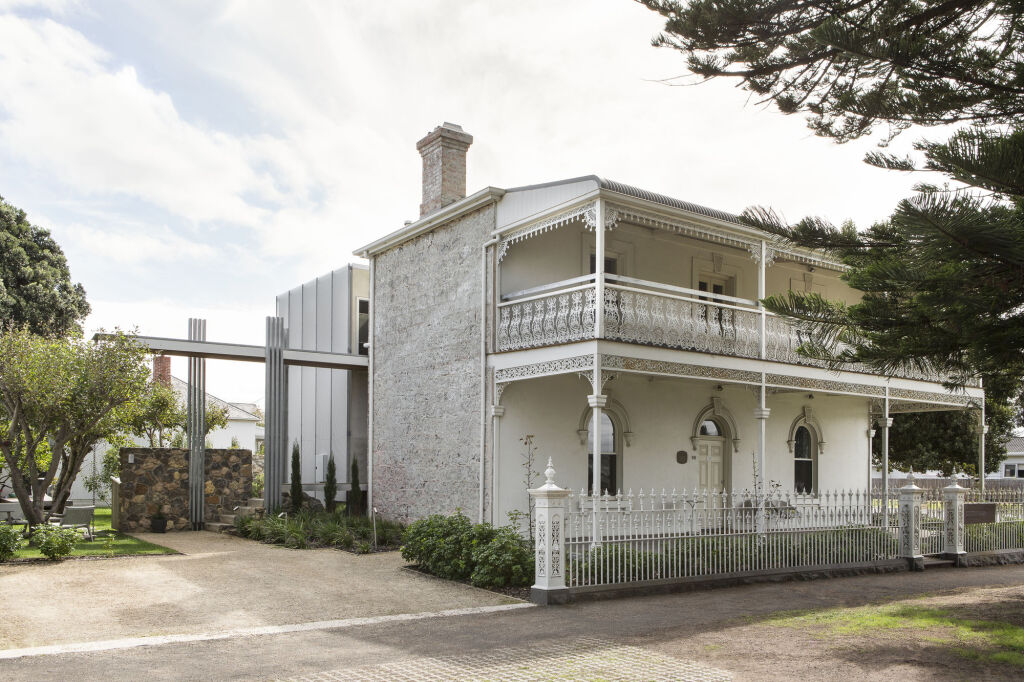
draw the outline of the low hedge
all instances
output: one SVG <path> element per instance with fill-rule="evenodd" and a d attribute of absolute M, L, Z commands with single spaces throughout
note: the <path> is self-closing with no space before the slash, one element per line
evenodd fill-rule
<path fill-rule="evenodd" d="M 487 588 L 517 586 L 527 586 L 534 581 L 534 554 L 528 542 L 511 526 L 497 527 L 487 523 L 473 524 L 460 510 L 451 516 L 433 515 L 410 524 L 406 530 L 402 553 L 403 558 L 414 563 L 422 570 L 442 578 L 472 582 L 475 586 Z"/>
<path fill-rule="evenodd" d="M 370 553 L 374 547 L 374 524 L 370 518 L 362 516 L 348 516 L 340 509 L 333 512 L 304 510 L 282 516 L 270 515 L 262 517 L 237 517 L 234 525 L 241 536 L 270 544 L 277 544 L 297 549 L 332 547 L 363 553 Z M 377 548 L 397 549 L 401 545 L 404 528 L 403 524 L 378 518 L 376 522 L 376 534 Z"/>

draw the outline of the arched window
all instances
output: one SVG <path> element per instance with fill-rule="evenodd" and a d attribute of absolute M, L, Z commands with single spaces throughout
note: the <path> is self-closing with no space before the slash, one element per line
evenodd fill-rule
<path fill-rule="evenodd" d="M 600 493 L 607 491 L 613 495 L 617 493 L 619 486 L 618 476 L 619 466 L 618 435 L 613 421 L 607 412 L 602 412 L 601 419 L 601 488 Z M 587 485 L 588 489 L 592 486 L 593 478 L 593 451 L 594 431 L 593 418 L 588 421 L 587 431 L 588 455 L 588 470 Z"/>
<path fill-rule="evenodd" d="M 807 427 L 801 425 L 795 430 L 793 447 L 794 457 L 794 487 L 797 493 L 812 493 L 815 489 L 815 461 L 813 441 L 813 436 Z"/>
<path fill-rule="evenodd" d="M 724 431 L 714 419 L 707 419 L 702 422 L 699 431 L 699 436 L 711 437 L 724 436 Z"/>

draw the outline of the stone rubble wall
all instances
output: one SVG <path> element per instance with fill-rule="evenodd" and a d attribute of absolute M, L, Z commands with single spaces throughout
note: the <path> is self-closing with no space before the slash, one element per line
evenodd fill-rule
<path fill-rule="evenodd" d="M 478 511 L 481 410 L 481 251 L 495 225 L 494 206 L 488 206 L 376 256 L 374 273 L 373 502 L 383 516 L 406 522 L 434 513 L 451 513 L 458 507 L 474 520 Z"/>
<path fill-rule="evenodd" d="M 120 453 L 121 472 L 120 503 L 120 530 L 127 532 L 145 532 L 150 530 L 152 515 L 161 510 L 168 519 L 167 530 L 189 530 L 189 450 L 180 448 L 121 448 Z M 205 467 L 205 520 L 216 521 L 222 513 L 231 513 L 235 506 L 243 506 L 251 496 L 252 482 L 252 452 L 245 449 L 207 449 Z M 131 454 L 134 460 L 131 464 L 128 460 Z"/>

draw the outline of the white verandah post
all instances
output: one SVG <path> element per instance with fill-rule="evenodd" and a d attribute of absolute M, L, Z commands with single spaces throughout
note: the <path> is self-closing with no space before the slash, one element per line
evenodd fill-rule
<path fill-rule="evenodd" d="M 882 468 L 883 524 L 883 528 L 889 529 L 889 428 L 893 425 L 893 420 L 889 415 L 890 406 L 889 399 L 889 388 L 887 384 L 885 390 L 885 394 L 882 421 L 881 420 L 883 442 L 882 443 L 883 455 Z"/>
<path fill-rule="evenodd" d="M 985 470 L 986 464 L 985 459 L 986 455 L 985 450 L 985 439 L 988 429 L 985 422 L 985 409 L 984 400 L 983 398 L 979 412 L 979 422 L 980 420 L 979 430 L 980 434 L 979 439 L 979 465 L 978 467 L 979 485 L 982 495 L 985 491 Z"/>
<path fill-rule="evenodd" d="M 607 396 L 599 393 L 601 389 L 600 369 L 595 369 L 594 394 L 588 395 L 588 403 L 592 410 L 591 424 L 592 428 L 592 475 L 591 486 L 593 510 L 592 517 L 592 543 L 596 545 L 600 544 L 599 523 L 598 517 L 600 505 L 601 484 L 602 446 L 602 429 L 603 409 L 607 403 Z"/>
<path fill-rule="evenodd" d="M 765 513 L 766 449 L 766 422 L 770 415 L 770 410 L 766 405 L 766 375 L 762 371 L 759 402 L 759 407 L 755 409 L 755 417 L 758 421 L 758 479 L 757 484 L 758 488 L 755 492 L 758 501 L 757 516 L 757 531 L 760 536 L 766 531 Z"/>

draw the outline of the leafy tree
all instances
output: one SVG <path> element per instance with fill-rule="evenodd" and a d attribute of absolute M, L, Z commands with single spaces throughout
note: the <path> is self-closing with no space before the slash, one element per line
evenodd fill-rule
<path fill-rule="evenodd" d="M 90 311 L 82 284 L 72 284 L 69 269 L 63 252 L 47 230 L 31 225 L 25 213 L 9 204 L 0 197 L 0 323 L 18 327 L 27 326 L 28 330 L 39 335 L 55 337 L 81 333 L 80 323 Z"/>
<path fill-rule="evenodd" d="M 187 422 L 187 412 L 176 392 L 163 381 L 150 381 L 143 394 L 137 402 L 129 423 L 129 430 L 133 436 L 147 438 L 151 447 L 164 447 L 165 434 L 177 429 L 184 429 Z"/>
<path fill-rule="evenodd" d="M 295 442 L 292 449 L 291 458 L 290 497 L 291 510 L 296 513 L 301 509 L 303 496 L 301 476 L 301 457 L 298 442 Z"/>
<path fill-rule="evenodd" d="M 95 343 L 78 340 L 40 337 L 25 330 L 12 330 L 0 333 L 0 450 L 10 474 L 12 487 L 29 522 L 36 525 L 44 521 L 44 492 L 53 484 L 54 511 L 61 511 L 86 456 L 97 443 L 123 430 L 132 404 L 146 387 L 145 350 L 128 336 L 117 332 Z"/>
<path fill-rule="evenodd" d="M 331 453 L 328 461 L 324 486 L 325 506 L 328 512 L 334 513 L 336 506 L 337 486 L 336 467 L 333 453 Z"/>
<path fill-rule="evenodd" d="M 187 433 L 187 409 L 177 392 L 171 387 L 159 381 L 152 381 L 147 386 L 144 392 L 134 404 L 129 420 L 129 432 L 136 437 L 148 439 L 150 447 L 164 447 L 165 440 L 172 447 L 185 447 Z M 208 401 L 206 407 L 204 437 L 213 431 L 227 426 L 229 413 L 227 407 Z"/>
<path fill-rule="evenodd" d="M 789 317 L 809 338 L 800 351 L 838 368 L 860 363 L 885 374 L 912 369 L 946 373 L 952 386 L 982 375 L 986 389 L 987 468 L 994 468 L 1004 451 L 1002 445 L 1014 425 L 1021 423 L 1021 378 L 1024 374 L 1024 131 L 1024 3 L 1017 1 L 799 0 L 782 3 L 769 0 L 638 0 L 666 18 L 665 32 L 653 42 L 685 52 L 691 72 L 706 78 L 739 78 L 742 87 L 775 103 L 784 113 L 807 112 L 809 126 L 818 134 L 843 142 L 865 135 L 881 124 L 889 127 L 883 145 L 911 125 L 962 124 L 946 143 L 921 141 L 914 146 L 924 160 L 873 152 L 866 160 L 877 167 L 902 171 L 937 171 L 949 177 L 954 186 L 918 185 L 918 195 L 900 202 L 891 218 L 862 232 L 813 217 L 788 226 L 769 209 L 747 209 L 742 219 L 791 243 L 827 250 L 850 267 L 844 278 L 864 295 L 858 304 L 847 305 L 800 291 L 772 296 L 764 302 L 768 310 Z M 973 462 L 979 433 L 972 414 L 939 413 L 898 416 L 891 432 L 892 460 L 902 466 L 949 469 Z"/>
<path fill-rule="evenodd" d="M 844 141 L 866 134 L 879 122 L 888 126 L 890 138 L 914 123 L 928 126 L 965 122 L 983 126 L 1018 125 L 1024 114 L 1024 5 L 1018 0 L 949 0 L 944 2 L 899 0 L 637 0 L 666 19 L 664 31 L 652 42 L 685 53 L 690 71 L 703 78 L 738 78 L 743 88 L 772 101 L 785 113 L 809 112 L 809 125 L 817 134 Z"/>

